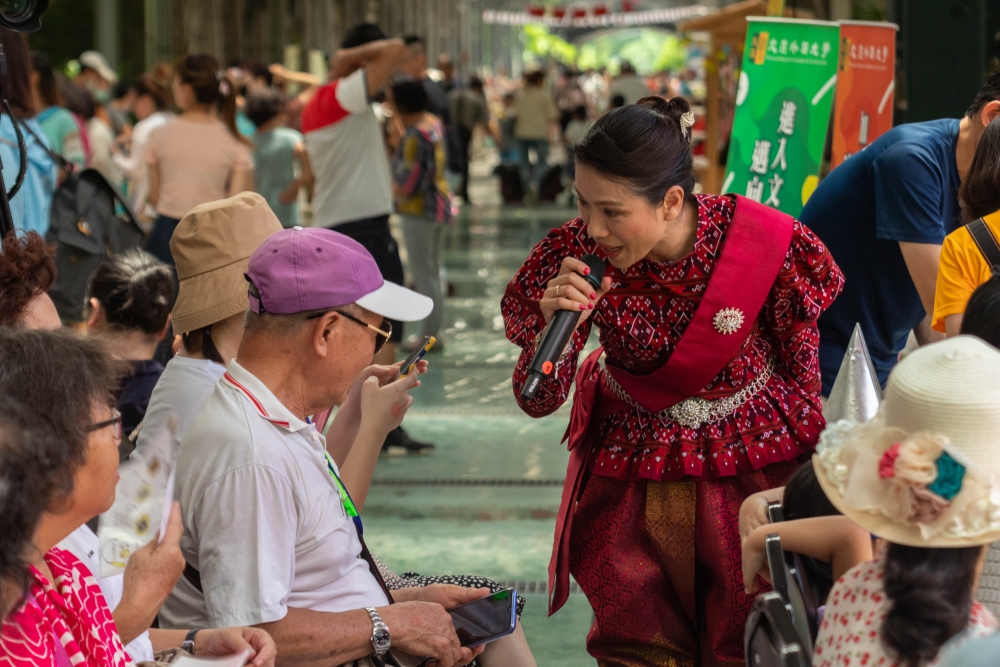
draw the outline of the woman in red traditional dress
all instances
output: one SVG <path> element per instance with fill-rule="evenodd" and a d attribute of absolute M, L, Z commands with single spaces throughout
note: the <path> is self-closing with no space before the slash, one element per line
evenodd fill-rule
<path fill-rule="evenodd" d="M 739 196 L 695 195 L 689 136 L 693 119 L 686 100 L 651 98 L 609 112 L 598 120 L 576 152 L 579 217 L 550 232 L 534 249 L 508 286 L 502 304 L 507 337 L 523 349 L 512 380 L 518 395 L 539 341 L 557 309 L 582 311 L 579 324 L 551 374 L 543 379 L 533 401 L 517 398 L 528 415 L 548 416 L 566 401 L 575 374 L 578 381 L 568 435 L 571 455 L 550 570 L 550 613 L 565 603 L 571 572 L 591 602 L 596 618 L 586 646 L 601 666 L 743 665 L 743 631 L 752 600 L 743 591 L 738 516 L 741 502 L 750 494 L 782 484 L 802 456 L 812 451 L 822 429 L 816 319 L 842 290 L 843 276 L 819 238 L 791 217 Z M 596 252 L 610 265 L 598 290 L 582 276 L 589 270 L 579 257 Z M 577 368 L 577 359 L 596 323 L 602 345 Z"/>

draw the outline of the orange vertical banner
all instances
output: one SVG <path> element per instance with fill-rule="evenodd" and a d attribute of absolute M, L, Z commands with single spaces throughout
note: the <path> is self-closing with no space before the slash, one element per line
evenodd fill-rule
<path fill-rule="evenodd" d="M 853 154 L 859 152 L 892 127 L 895 65 L 895 41 L 898 28 L 895 24 L 878 22 L 842 21 L 839 26 L 841 43 L 833 127 L 831 170 Z"/>

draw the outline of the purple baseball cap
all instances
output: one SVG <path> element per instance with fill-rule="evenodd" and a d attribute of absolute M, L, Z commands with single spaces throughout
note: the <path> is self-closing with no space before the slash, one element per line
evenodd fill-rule
<path fill-rule="evenodd" d="M 245 277 L 258 289 L 259 299 L 250 294 L 249 309 L 256 313 L 290 314 L 338 307 L 354 303 L 385 318 L 407 322 L 421 321 L 433 310 L 433 303 L 431 299 L 391 282 L 384 281 L 373 257 L 362 245 L 345 235 L 328 229 L 295 227 L 272 234 L 251 255 Z"/>

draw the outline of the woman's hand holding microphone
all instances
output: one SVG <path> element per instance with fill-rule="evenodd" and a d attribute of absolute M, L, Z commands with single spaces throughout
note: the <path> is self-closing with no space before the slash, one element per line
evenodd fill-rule
<path fill-rule="evenodd" d="M 548 283 L 539 304 L 545 322 L 549 324 L 557 310 L 581 311 L 579 322 L 585 321 L 592 313 L 597 303 L 611 288 L 611 278 L 606 276 L 602 278 L 600 288 L 595 290 L 585 277 L 592 271 L 582 260 L 572 257 L 566 257 L 562 262 L 558 275 Z"/>

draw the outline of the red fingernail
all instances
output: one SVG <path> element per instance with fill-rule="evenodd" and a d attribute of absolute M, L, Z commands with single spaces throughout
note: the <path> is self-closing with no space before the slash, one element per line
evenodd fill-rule
<path fill-rule="evenodd" d="M 591 273 L 591 269 L 589 267 L 585 267 L 584 271 L 584 275 L 588 275 Z"/>
<path fill-rule="evenodd" d="M 594 304 L 589 304 L 589 309 L 594 309 Z"/>
<path fill-rule="evenodd" d="M 585 308 L 586 307 L 582 304 L 578 304 L 578 306 L 580 310 L 584 310 Z"/>
<path fill-rule="evenodd" d="M 593 300 L 596 299 L 596 293 L 592 293 L 589 298 Z"/>

